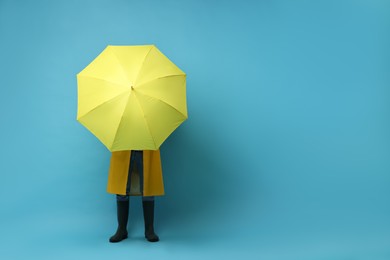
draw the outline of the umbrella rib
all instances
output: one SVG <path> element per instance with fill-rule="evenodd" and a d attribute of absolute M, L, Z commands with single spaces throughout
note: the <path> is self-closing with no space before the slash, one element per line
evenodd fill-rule
<path fill-rule="evenodd" d="M 84 75 L 77 75 L 80 77 L 92 78 L 94 79 L 103 81 L 109 83 L 117 85 L 121 85 L 120 83 L 112 81 L 102 78 L 96 77 L 98 76 Z"/>
<path fill-rule="evenodd" d="M 114 99 L 115 99 L 124 94 L 126 94 L 127 91 L 123 91 L 123 92 L 106 101 L 98 105 L 92 109 L 85 113 L 85 114 L 78 117 L 78 120 L 85 116 L 89 113 L 106 104 Z"/>
<path fill-rule="evenodd" d="M 144 120 L 148 130 L 153 141 L 154 146 L 156 146 L 156 143 L 154 139 L 153 135 L 151 131 L 148 123 L 145 117 L 145 114 L 143 109 L 137 97 L 137 93 L 136 95 L 134 90 L 135 97 L 140 108 L 141 108 L 143 115 Z"/>
<path fill-rule="evenodd" d="M 168 75 L 155 78 L 152 79 L 145 82 L 143 82 L 136 87 L 140 87 L 144 85 L 154 81 L 160 79 L 166 78 L 173 77 L 185 76 L 187 74 L 175 74 L 171 75 Z"/>
<path fill-rule="evenodd" d="M 123 111 L 122 116 L 121 114 L 121 118 L 120 120 L 117 128 L 115 132 L 115 135 L 113 139 L 113 143 L 111 144 L 111 148 L 115 142 L 116 138 L 120 128 L 121 124 L 123 121 L 124 120 L 122 120 L 125 113 L 125 111 L 126 107 Z"/>
<path fill-rule="evenodd" d="M 129 79 L 127 74 L 123 66 L 123 65 L 115 52 L 111 50 L 111 52 L 117 61 L 120 66 L 119 66 L 128 82 L 131 82 L 131 80 Z"/>
<path fill-rule="evenodd" d="M 174 107 L 170 104 L 163 100 L 151 95 L 147 94 L 147 95 L 142 93 L 142 91 L 137 91 L 142 95 L 147 96 L 156 100 L 160 101 L 175 110 L 179 113 L 183 115 L 183 116 L 187 118 L 185 115 L 176 108 Z"/>
<path fill-rule="evenodd" d="M 142 71 L 142 67 L 143 67 L 146 60 L 149 55 L 154 47 L 156 46 L 152 45 L 150 49 L 146 55 L 145 56 L 143 61 L 142 62 L 139 70 L 136 77 L 135 76 L 134 84 L 136 83 L 141 71 Z"/>

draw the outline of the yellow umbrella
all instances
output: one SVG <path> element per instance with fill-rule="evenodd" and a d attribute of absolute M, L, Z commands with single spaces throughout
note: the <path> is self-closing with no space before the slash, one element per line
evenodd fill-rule
<path fill-rule="evenodd" d="M 157 150 L 166 139 L 181 123 L 187 119 L 186 90 L 186 75 L 153 45 L 145 45 L 143 46 L 107 46 L 101 54 L 77 75 L 78 89 L 78 105 L 77 120 L 98 138 L 110 151 L 131 150 Z"/>

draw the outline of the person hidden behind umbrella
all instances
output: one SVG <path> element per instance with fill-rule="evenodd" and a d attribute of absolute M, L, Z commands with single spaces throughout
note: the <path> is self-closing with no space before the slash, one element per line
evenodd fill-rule
<path fill-rule="evenodd" d="M 154 230 L 154 197 L 164 195 L 164 186 L 163 184 L 160 151 L 145 150 L 143 151 L 131 150 L 133 151 L 121 151 L 113 152 L 111 157 L 110 166 L 107 189 L 108 193 L 116 194 L 117 206 L 117 215 L 118 227 L 116 233 L 108 239 L 111 243 L 120 242 L 128 237 L 127 227 L 129 211 L 129 196 L 142 196 L 143 211 L 145 226 L 145 238 L 151 242 L 157 242 L 159 239 Z"/>

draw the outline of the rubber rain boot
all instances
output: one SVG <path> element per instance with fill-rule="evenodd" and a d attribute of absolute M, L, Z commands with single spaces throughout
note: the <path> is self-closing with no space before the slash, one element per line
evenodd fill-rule
<path fill-rule="evenodd" d="M 145 228 L 145 238 L 150 242 L 155 242 L 159 241 L 159 237 L 155 234 L 154 229 L 154 201 L 143 201 L 143 209 Z"/>
<path fill-rule="evenodd" d="M 119 242 L 127 238 L 128 236 L 127 227 L 129 211 L 129 201 L 117 201 L 117 213 L 118 227 L 116 232 L 111 238 L 110 236 L 109 242 L 114 243 Z"/>

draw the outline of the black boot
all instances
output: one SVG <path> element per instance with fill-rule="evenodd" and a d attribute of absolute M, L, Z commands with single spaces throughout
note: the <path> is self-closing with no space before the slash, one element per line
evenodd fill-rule
<path fill-rule="evenodd" d="M 154 201 L 143 201 L 143 209 L 145 228 L 145 238 L 150 242 L 155 242 L 159 241 L 159 237 L 155 234 L 154 229 L 154 224 L 153 226 L 154 218 Z"/>
<path fill-rule="evenodd" d="M 127 226 L 129 210 L 129 201 L 117 201 L 117 210 L 118 228 L 115 234 L 111 237 L 110 236 L 109 242 L 113 243 L 122 241 L 128 237 Z"/>

